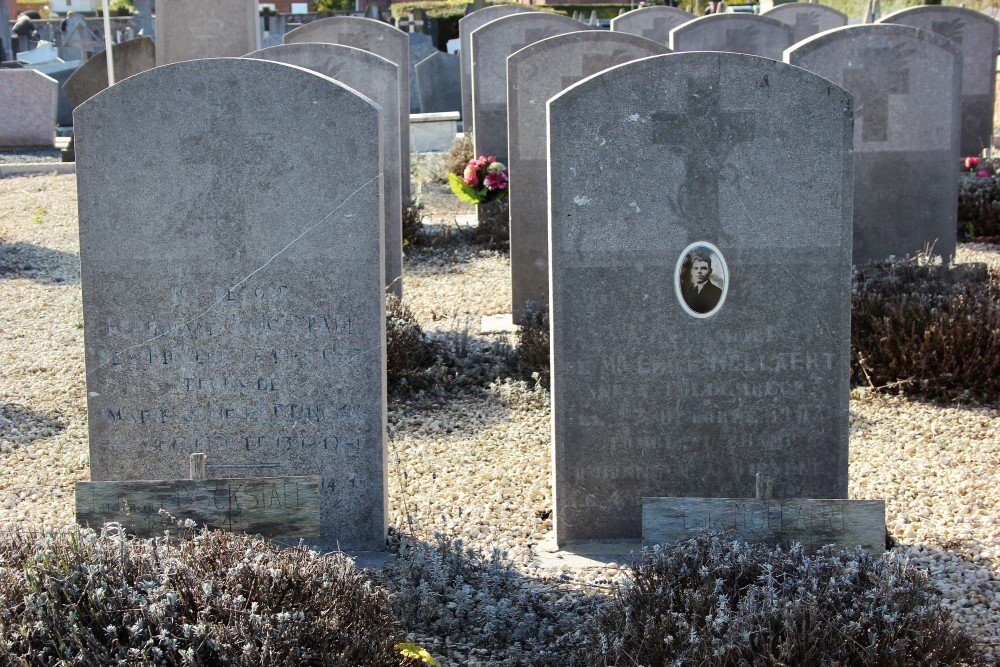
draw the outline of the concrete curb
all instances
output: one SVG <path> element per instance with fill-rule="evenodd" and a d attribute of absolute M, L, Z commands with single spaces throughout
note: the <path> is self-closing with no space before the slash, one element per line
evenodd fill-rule
<path fill-rule="evenodd" d="M 12 176 L 49 173 L 70 174 L 75 174 L 75 162 L 69 162 L 65 163 L 59 162 L 46 162 L 44 163 L 21 163 L 0 165 L 0 178 L 4 178 Z"/>

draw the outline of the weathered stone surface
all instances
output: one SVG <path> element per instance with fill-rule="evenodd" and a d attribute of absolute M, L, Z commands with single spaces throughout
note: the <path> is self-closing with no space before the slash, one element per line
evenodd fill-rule
<path fill-rule="evenodd" d="M 85 61 L 89 56 L 88 48 L 93 41 L 85 19 L 81 14 L 74 14 L 65 18 L 66 26 L 63 36 L 62 45 L 59 49 L 59 57 L 64 61 L 75 60 Z"/>
<path fill-rule="evenodd" d="M 745 13 L 735 14 L 721 13 L 700 17 L 671 30 L 669 46 L 675 51 L 718 51 L 762 56 L 780 60 L 785 49 L 793 44 L 793 32 L 792 27 L 775 19 L 759 15 Z"/>
<path fill-rule="evenodd" d="M 348 86 L 378 104 L 382 109 L 393 110 L 398 109 L 399 81 L 399 69 L 397 65 L 368 51 L 347 46 L 321 43 L 295 43 L 276 46 L 249 54 L 245 57 L 269 60 L 299 66 L 330 77 Z M 382 114 L 381 122 L 383 179 L 385 281 L 386 288 L 401 299 L 403 286 L 402 269 L 402 231 L 400 165 L 400 128 L 398 115 L 392 111 Z"/>
<path fill-rule="evenodd" d="M 793 30 L 793 44 L 820 32 L 847 25 L 848 21 L 847 15 L 831 7 L 819 4 L 795 2 L 779 5 L 763 13 L 765 17 L 778 20 L 791 26 Z"/>
<path fill-rule="evenodd" d="M 0 69 L 0 117 L 4 118 L 0 126 L 0 147 L 50 147 L 54 145 L 59 83 L 51 77 L 30 69 Z"/>
<path fill-rule="evenodd" d="M 956 43 L 932 33 L 903 25 L 879 24 L 838 28 L 812 37 L 787 50 L 784 60 L 820 75 L 853 93 L 858 111 L 855 124 L 853 260 L 855 264 L 918 253 L 931 245 L 935 253 L 947 258 L 954 257 L 957 240 L 957 201 L 959 149 L 961 62 Z"/>
<path fill-rule="evenodd" d="M 60 126 L 72 126 L 73 122 L 72 112 L 74 108 L 63 89 L 64 85 L 83 63 L 83 61 L 76 60 L 67 62 L 52 62 L 26 65 L 25 68 L 37 71 L 56 80 L 59 85 L 57 97 L 57 116 L 56 123 Z"/>
<path fill-rule="evenodd" d="M 436 113 L 454 111 L 461 111 L 462 102 L 461 79 L 461 60 L 459 55 L 438 51 L 416 64 L 415 69 L 421 108 L 424 113 Z"/>
<path fill-rule="evenodd" d="M 318 20 L 304 25 L 285 34 L 285 44 L 312 42 L 339 44 L 369 51 L 396 64 L 400 69 L 399 115 L 400 119 L 401 191 L 402 201 L 407 202 L 410 198 L 410 178 L 409 79 L 406 75 L 409 59 L 407 33 L 381 21 L 365 18 L 337 16 Z"/>
<path fill-rule="evenodd" d="M 546 38 L 517 51 L 508 58 L 510 206 L 510 245 L 513 322 L 523 324 L 523 313 L 529 302 L 548 304 L 548 203 L 545 105 L 546 101 L 570 85 L 602 70 L 639 58 L 668 53 L 669 49 L 655 42 L 628 33 L 587 30 Z"/>
<path fill-rule="evenodd" d="M 754 496 L 757 472 L 773 478 L 773 497 L 845 498 L 847 493 L 849 362 L 852 99 L 847 93 L 807 71 L 772 60 L 725 53 L 683 53 L 647 58 L 611 69 L 572 86 L 549 101 L 552 365 L 555 531 L 559 545 L 590 540 L 636 539 L 640 536 L 642 496 L 745 497 Z M 705 275 L 706 261 L 684 262 L 692 245 L 712 249 L 711 287 L 694 294 L 688 272 Z M 700 304 L 714 293 L 716 304 Z"/>
<path fill-rule="evenodd" d="M 909 7 L 883 17 L 877 22 L 906 25 L 927 30 L 953 41 L 958 45 L 962 63 L 962 99 L 960 153 L 965 156 L 978 156 L 986 148 L 990 147 L 993 133 L 993 114 L 996 74 L 996 55 L 1000 46 L 997 21 L 981 12 L 954 6 L 928 6 Z"/>
<path fill-rule="evenodd" d="M 472 73 L 471 36 L 472 32 L 489 22 L 498 18 L 514 14 L 535 11 L 527 7 L 516 5 L 496 5 L 479 9 L 475 9 L 459 20 L 459 51 L 461 70 L 462 104 L 461 110 L 462 114 L 463 129 L 464 133 L 471 133 L 473 129 L 472 96 Z"/>
<path fill-rule="evenodd" d="M 417 84 L 416 64 L 435 53 L 439 52 L 433 43 L 431 36 L 423 33 L 407 33 L 409 45 L 408 68 L 407 72 L 409 79 L 409 109 L 411 114 L 423 112 Z"/>
<path fill-rule="evenodd" d="M 539 12 L 530 12 L 502 17 L 494 20 L 475 30 L 471 37 L 473 94 L 474 142 L 476 155 L 496 156 L 500 162 L 506 163 L 508 151 L 507 120 L 507 57 L 517 51 L 544 38 L 585 29 L 582 23 L 561 15 Z"/>
<path fill-rule="evenodd" d="M 674 7 L 662 6 L 651 6 L 637 9 L 627 12 L 611 20 L 611 30 L 617 32 L 623 32 L 646 38 L 664 45 L 669 45 L 669 34 L 672 29 L 696 18 L 695 14 Z"/>
<path fill-rule="evenodd" d="M 260 48 L 257 1 L 251 0 L 215 0 L 208 2 L 201 0 L 171 0 L 156 4 L 156 64 L 163 65 L 187 60 L 220 57 L 237 57 Z"/>
<path fill-rule="evenodd" d="M 321 476 L 321 546 L 369 550 L 383 545 L 386 527 L 385 454 L 385 347 L 378 105 L 332 79 L 294 66 L 261 60 L 233 58 L 190 61 L 156 68 L 122 81 L 84 103 L 76 112 L 76 146 L 91 474 L 93 481 L 188 478 L 190 453 L 206 452 L 210 477 Z"/>
<path fill-rule="evenodd" d="M 62 87 L 74 108 L 94 95 L 108 87 L 106 55 L 103 51 L 90 58 L 71 75 Z M 116 82 L 155 67 L 155 44 L 151 37 L 141 37 L 112 46 L 112 55 Z"/>

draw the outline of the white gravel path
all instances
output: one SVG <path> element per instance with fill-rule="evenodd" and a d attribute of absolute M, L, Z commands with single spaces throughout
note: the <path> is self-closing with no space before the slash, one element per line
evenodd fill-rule
<path fill-rule="evenodd" d="M 58 526 L 73 522 L 73 482 L 89 478 L 75 187 L 75 175 L 0 178 L 0 294 L 0 528 L 18 524 Z M 1000 658 L 1000 407 L 942 406 L 855 389 L 851 401 L 850 495 L 856 498 L 885 498 L 888 524 L 898 548 L 927 569 L 964 625 Z M 549 403 L 544 395 L 505 385 L 483 398 L 472 395 L 442 405 L 400 404 L 390 406 L 390 522 L 425 539 L 438 530 L 482 546 L 498 545 L 508 549 L 518 566 L 534 576 L 550 576 L 528 564 L 534 547 L 550 528 Z M 478 317 L 507 309 L 509 260 L 496 252 L 421 253 L 421 261 L 406 260 L 405 298 L 425 328 L 478 331 Z M 988 246 L 960 247 L 959 261 L 987 261 L 1000 268 L 1000 250 Z M 614 572 L 568 573 L 582 581 L 606 576 Z"/>

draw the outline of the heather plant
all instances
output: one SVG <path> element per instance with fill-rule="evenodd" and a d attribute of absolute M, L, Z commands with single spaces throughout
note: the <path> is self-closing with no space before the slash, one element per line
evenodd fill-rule
<path fill-rule="evenodd" d="M 587 619 L 596 615 L 605 603 L 604 596 L 557 588 L 526 580 L 514 570 L 506 555 L 495 548 L 488 553 L 465 546 L 462 541 L 436 534 L 434 544 L 402 540 L 397 558 L 384 568 L 385 585 L 392 591 L 394 607 L 400 621 L 425 645 L 457 645 L 473 648 L 489 656 L 486 665 L 557 665 L 567 667 L 585 664 L 588 656 L 600 649 L 590 642 L 585 632 Z"/>
<path fill-rule="evenodd" d="M 608 610 L 599 621 L 599 641 L 605 652 L 594 659 L 592 665 L 697 665 L 730 666 L 822 665 L 884 666 L 980 664 L 982 658 L 974 642 L 958 629 L 922 573 L 891 552 L 878 558 L 863 550 L 840 551 L 828 546 L 811 555 L 797 544 L 787 550 L 724 540 L 720 536 L 707 534 L 669 548 L 655 548 L 644 553 L 642 561 L 632 566 L 630 583 L 618 588 Z"/>
<path fill-rule="evenodd" d="M 324 556 L 303 548 L 281 549 L 261 539 L 218 531 L 152 539 L 128 538 L 111 525 L 100 532 L 84 529 L 39 532 L 19 531 L 0 533 L 0 665 L 101 665 L 126 664 L 159 665 L 417 665 L 421 662 L 404 658 L 393 644 L 401 638 L 386 592 L 340 555 Z"/>
<path fill-rule="evenodd" d="M 394 295 L 389 294 L 386 303 L 386 350 L 388 391 L 392 394 L 399 394 L 416 389 L 424 388 L 433 381 L 433 377 L 428 375 L 427 369 L 435 365 L 438 360 L 438 347 L 426 336 L 410 309 Z"/>
<path fill-rule="evenodd" d="M 1000 177 L 988 174 L 984 176 L 966 175 L 959 178 L 958 212 L 957 216 L 959 238 L 967 240 L 978 238 L 993 240 L 1000 240 Z"/>
<path fill-rule="evenodd" d="M 412 200 L 403 205 L 402 214 L 402 244 L 405 251 L 422 243 L 422 237 L 424 210 L 424 205 L 416 200 Z"/>
<path fill-rule="evenodd" d="M 448 183 L 448 179 L 447 174 L 463 175 L 464 171 L 470 160 L 474 159 L 474 145 L 470 134 L 465 133 L 456 138 L 449 151 L 444 163 L 444 167 L 443 182 Z"/>
<path fill-rule="evenodd" d="M 522 318 L 522 322 L 517 334 L 517 352 L 521 374 L 523 378 L 532 378 L 541 386 L 548 389 L 550 385 L 550 340 L 549 313 L 547 304 L 541 304 L 531 301 L 526 305 Z"/>
<path fill-rule="evenodd" d="M 943 265 L 923 255 L 912 259 L 873 264 L 855 272 L 853 283 L 852 323 L 852 381 L 857 384 L 944 400 L 994 400 L 1000 396 L 1000 276 L 982 264 Z"/>

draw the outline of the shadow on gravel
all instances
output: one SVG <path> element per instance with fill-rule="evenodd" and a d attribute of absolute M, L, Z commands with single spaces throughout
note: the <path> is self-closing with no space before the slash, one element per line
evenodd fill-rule
<path fill-rule="evenodd" d="M 8 279 L 25 278 L 41 284 L 80 284 L 79 259 L 77 255 L 30 244 L 17 242 L 0 244 L 0 279 Z"/>
<path fill-rule="evenodd" d="M 37 441 L 51 436 L 66 429 L 60 414 L 54 413 L 47 414 L 35 411 L 23 405 L 15 403 L 0 403 L 0 447 L 18 447 L 32 444 Z"/>

